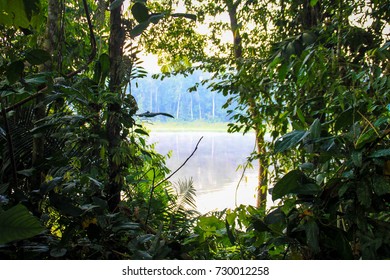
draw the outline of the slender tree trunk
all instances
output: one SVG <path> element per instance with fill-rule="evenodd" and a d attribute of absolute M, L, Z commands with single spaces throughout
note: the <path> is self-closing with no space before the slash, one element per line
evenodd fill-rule
<path fill-rule="evenodd" d="M 213 90 L 212 95 L 212 120 L 216 119 L 215 118 L 215 93 Z"/>
<path fill-rule="evenodd" d="M 256 107 L 256 101 L 251 97 L 245 97 L 254 124 L 255 136 L 257 152 L 259 154 L 259 158 L 257 195 L 256 207 L 261 207 L 265 209 L 267 200 L 267 185 L 266 185 L 268 169 L 267 168 L 267 161 L 260 155 L 264 155 L 266 150 L 265 147 L 265 135 L 264 131 L 260 128 L 262 124 L 259 124 L 260 119 L 257 112 Z M 232 0 L 226 0 L 230 21 L 230 25 L 233 36 L 233 46 L 234 56 L 237 62 L 237 67 L 240 67 L 240 61 L 243 57 L 242 55 L 243 51 L 242 42 L 242 38 L 240 34 L 238 19 L 237 14 L 237 9 L 242 0 L 238 0 L 235 2 Z"/>
<path fill-rule="evenodd" d="M 58 55 L 58 39 L 60 35 L 60 24 L 61 4 L 61 0 L 48 0 L 48 13 L 45 37 L 42 44 L 42 48 L 45 49 L 51 56 L 53 58 L 43 65 L 41 71 L 45 71 L 49 72 L 54 70 L 53 62 L 57 61 Z M 32 158 L 32 167 L 39 171 L 40 170 L 39 166 L 42 162 L 44 158 L 44 144 L 45 142 L 44 135 L 33 137 Z M 43 93 L 36 98 L 36 104 L 34 110 L 34 123 L 46 117 L 46 107 L 43 103 L 45 96 Z M 32 188 L 38 188 L 41 184 L 44 176 L 41 172 L 37 172 L 37 173 L 32 179 Z"/>
<path fill-rule="evenodd" d="M 202 110 L 201 99 L 199 93 L 200 92 L 197 92 L 198 96 L 198 103 L 199 115 L 199 119 L 202 120 Z"/>
<path fill-rule="evenodd" d="M 106 127 L 108 143 L 109 161 L 109 180 L 106 186 L 106 191 L 108 198 L 108 202 L 109 210 L 112 212 L 116 211 L 121 199 L 121 190 L 123 183 L 123 179 L 121 175 L 123 167 L 121 163 L 114 160 L 115 154 L 119 152 L 118 149 L 121 142 L 121 131 L 122 127 L 119 120 L 121 105 L 119 102 L 114 102 L 108 105 L 108 118 Z M 124 32 L 121 19 L 122 15 L 122 5 L 110 11 L 110 32 L 109 47 L 110 69 L 110 73 L 109 90 L 114 93 L 121 95 L 122 64 L 124 37 Z M 110 3 L 114 2 L 116 0 L 110 0 Z"/>
<path fill-rule="evenodd" d="M 190 117 L 192 121 L 194 119 L 193 108 L 193 95 L 194 94 L 190 93 Z"/>
<path fill-rule="evenodd" d="M 177 105 L 176 115 L 176 119 L 179 119 L 180 108 L 181 104 L 181 91 L 179 91 Z"/>

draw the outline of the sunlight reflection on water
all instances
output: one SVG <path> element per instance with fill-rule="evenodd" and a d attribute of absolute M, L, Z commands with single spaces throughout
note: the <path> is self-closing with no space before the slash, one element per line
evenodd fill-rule
<path fill-rule="evenodd" d="M 183 168 L 170 179 L 175 182 L 193 177 L 194 185 L 197 191 L 197 210 L 202 213 L 205 213 L 212 210 L 222 210 L 225 208 L 233 208 L 236 204 L 236 187 L 242 175 L 242 169 L 237 170 L 237 167 L 246 163 L 247 158 L 254 149 L 255 140 L 253 134 L 241 135 L 243 134 L 232 134 L 220 132 L 151 132 L 150 143 L 156 143 L 156 150 L 165 156 L 169 151 L 172 151 L 172 157 L 167 160 L 168 167 L 173 171 L 177 169 L 189 156 L 194 150 L 200 138 L 204 136 L 193 156 Z M 247 169 L 238 189 L 237 196 L 237 206 L 241 204 L 251 205 L 255 205 L 256 201 L 255 197 L 257 177 L 256 164 L 253 169 L 249 168 Z"/>

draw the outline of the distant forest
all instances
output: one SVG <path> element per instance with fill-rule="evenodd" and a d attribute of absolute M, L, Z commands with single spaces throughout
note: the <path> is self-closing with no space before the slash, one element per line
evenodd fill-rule
<path fill-rule="evenodd" d="M 202 81 L 209 78 L 209 74 L 201 71 L 196 71 L 192 74 L 185 77 L 181 75 L 166 77 L 163 79 L 156 79 L 149 75 L 146 77 L 138 79 L 132 82 L 131 92 L 137 101 L 139 109 L 138 112 L 141 113 L 148 111 L 153 112 L 162 112 L 167 113 L 175 117 L 175 121 L 188 121 L 201 120 L 211 122 L 221 122 L 229 121 L 230 116 L 228 112 L 234 105 L 230 105 L 228 109 L 223 109 L 222 106 L 226 103 L 228 98 L 222 94 L 209 89 L 206 84 L 202 84 Z M 160 116 L 153 119 L 164 122 L 170 120 L 168 117 Z"/>

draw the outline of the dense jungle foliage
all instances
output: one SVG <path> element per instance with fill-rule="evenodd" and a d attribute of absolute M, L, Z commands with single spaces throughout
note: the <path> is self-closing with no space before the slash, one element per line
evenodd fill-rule
<path fill-rule="evenodd" d="M 390 103 L 389 2 L 380 0 L 270 0 L 165 1 L 81 0 L 75 1 L 53 0 L 0 0 L 0 167 L 0 258 L 5 259 L 386 259 L 390 257 Z M 163 156 L 155 152 L 153 145 L 147 144 L 148 132 L 141 124 L 140 117 L 153 116 L 139 111 L 131 90 L 147 73 L 140 65 L 140 51 L 158 54 L 163 73 L 158 77 L 180 74 L 187 75 L 198 70 L 210 73 L 210 78 L 200 82 L 214 92 L 228 97 L 225 106 L 231 114 L 230 132 L 256 131 L 257 149 L 247 160 L 259 162 L 258 207 L 242 205 L 236 208 L 201 215 L 196 212 L 194 187 L 191 180 L 173 185 Z M 271 193 L 276 206 L 270 209 L 265 208 L 267 192 Z M 186 94 L 196 94 L 199 84 L 195 84 Z M 231 41 L 222 39 L 227 31 Z M 271 135 L 272 141 L 265 141 L 266 135 Z M 178 5 L 186 10 L 175 11 Z M 198 26 L 207 27 L 206 33 Z"/>

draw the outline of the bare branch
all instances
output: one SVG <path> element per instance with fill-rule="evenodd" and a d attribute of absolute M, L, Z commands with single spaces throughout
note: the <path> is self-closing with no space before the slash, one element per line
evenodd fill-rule
<path fill-rule="evenodd" d="M 184 167 L 186 163 L 187 163 L 197 150 L 198 146 L 203 138 L 203 135 L 198 141 L 194 150 L 193 151 L 180 167 L 178 168 L 167 177 L 157 184 L 154 188 L 156 188 L 163 183 L 167 181 L 174 175 L 183 167 Z"/>

